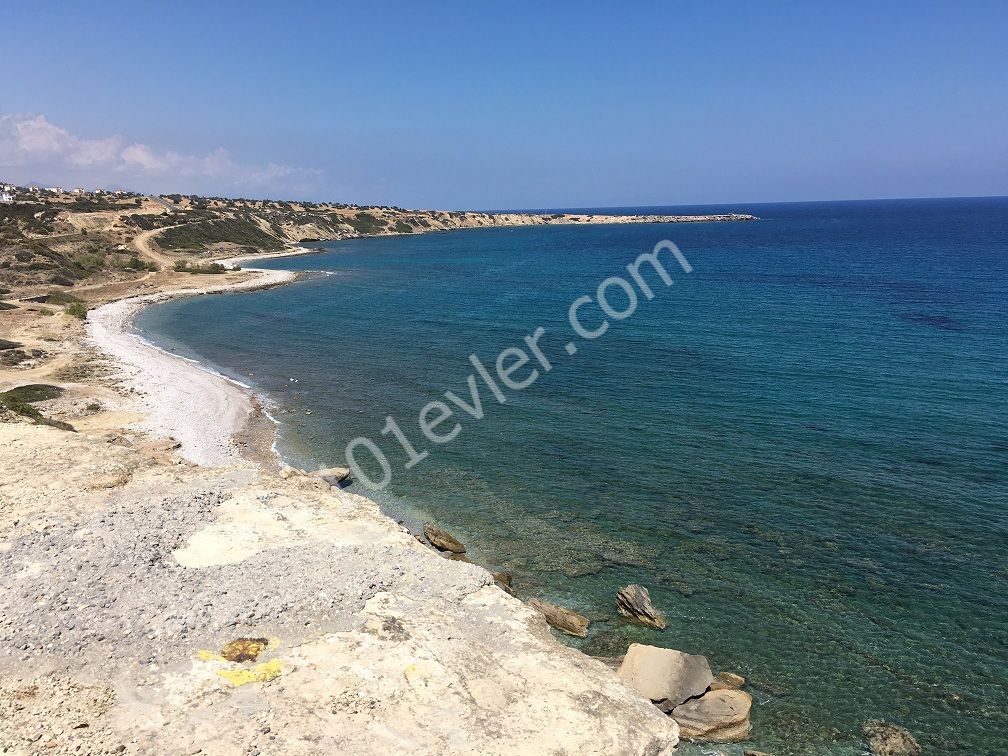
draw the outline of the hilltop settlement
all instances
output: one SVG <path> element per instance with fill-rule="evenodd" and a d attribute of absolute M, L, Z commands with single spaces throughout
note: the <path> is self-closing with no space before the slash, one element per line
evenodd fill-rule
<path fill-rule="evenodd" d="M 169 297 L 286 284 L 296 277 L 284 271 L 239 270 L 223 259 L 298 251 L 304 241 L 532 224 L 742 221 L 752 216 L 623 216 L 425 211 L 374 207 L 0 185 L 0 752 L 23 754 L 389 754 L 669 754 L 683 740 L 729 743 L 753 739 L 746 679 L 728 670 L 713 670 L 698 649 L 675 650 L 661 607 L 653 607 L 646 586 L 614 586 L 613 607 L 626 621 L 646 624 L 654 643 L 631 646 L 623 658 L 594 659 L 561 643 L 554 634 L 586 635 L 590 620 L 541 596 L 528 596 L 494 564 L 474 565 L 450 523 L 427 523 L 417 533 L 384 516 L 373 501 L 351 492 L 347 469 L 294 470 L 272 452 L 273 426 L 248 390 L 143 341 L 128 328 L 131 316 L 143 305 Z M 883 723 L 873 724 L 880 749 L 903 735 Z"/>

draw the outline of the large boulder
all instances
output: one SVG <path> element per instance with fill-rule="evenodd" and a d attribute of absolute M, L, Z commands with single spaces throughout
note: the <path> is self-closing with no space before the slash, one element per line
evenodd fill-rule
<path fill-rule="evenodd" d="M 663 631 L 668 625 L 663 614 L 653 606 L 647 589 L 637 584 L 631 584 L 619 589 L 616 598 L 617 608 L 621 615 Z"/>
<path fill-rule="evenodd" d="M 666 703 L 666 708 L 674 707 L 692 697 L 702 695 L 714 680 L 707 660 L 704 656 L 688 654 L 680 651 L 639 644 L 631 644 L 617 673 L 626 683 L 654 702 Z"/>
<path fill-rule="evenodd" d="M 919 744 L 908 730 L 894 724 L 880 720 L 870 720 L 864 724 L 863 729 L 866 744 L 874 756 L 919 756 L 922 752 Z"/>
<path fill-rule="evenodd" d="M 573 636 L 582 638 L 586 636 L 589 623 L 588 619 L 578 613 L 535 598 L 528 599 L 528 604 L 543 614 L 548 624 L 556 629 Z"/>
<path fill-rule="evenodd" d="M 443 530 L 432 523 L 428 522 L 423 524 L 423 532 L 428 541 L 436 548 L 445 551 L 456 553 L 466 553 L 466 547 L 457 539 L 449 533 Z"/>
<path fill-rule="evenodd" d="M 718 690 L 709 692 L 699 698 L 688 701 L 674 708 L 670 714 L 679 725 L 681 737 L 690 740 L 710 742 L 733 742 L 749 738 L 750 722 L 749 718 L 752 700 L 750 695 L 740 690 Z"/>

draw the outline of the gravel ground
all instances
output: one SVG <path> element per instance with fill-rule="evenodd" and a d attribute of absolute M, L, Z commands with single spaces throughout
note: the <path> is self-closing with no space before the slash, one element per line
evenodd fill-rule
<path fill-rule="evenodd" d="M 350 629 L 365 602 L 380 592 L 415 591 L 461 597 L 489 582 L 475 569 L 457 581 L 447 580 L 439 562 L 424 558 L 391 562 L 358 545 L 312 540 L 264 551 L 235 564 L 198 568 L 181 567 L 173 555 L 200 527 L 216 518 L 222 502 L 232 493 L 225 487 L 196 488 L 170 496 L 150 497 L 140 490 L 119 491 L 108 510 L 78 520 L 53 524 L 40 531 L 14 535 L 0 554 L 0 574 L 7 576 L 0 593 L 0 664 L 14 660 L 61 673 L 90 660 L 124 672 L 136 664 L 167 664 L 191 657 L 196 648 L 216 648 L 234 635 L 280 636 L 290 641 L 319 633 Z"/>
<path fill-rule="evenodd" d="M 178 466 L 147 468 L 124 486 L 104 492 L 105 506 L 96 510 L 62 509 L 63 516 L 22 524 L 0 541 L 0 754 L 321 754 L 326 753 L 525 754 L 533 737 L 537 753 L 658 754 L 675 742 L 675 724 L 622 685 L 605 666 L 555 642 L 539 615 L 495 586 L 489 573 L 478 566 L 442 558 L 383 515 L 372 502 L 341 491 L 318 490 L 316 479 L 280 480 L 245 469 L 217 472 Z M 259 660 L 222 660 L 224 646 L 238 638 L 261 638 L 270 642 Z"/>

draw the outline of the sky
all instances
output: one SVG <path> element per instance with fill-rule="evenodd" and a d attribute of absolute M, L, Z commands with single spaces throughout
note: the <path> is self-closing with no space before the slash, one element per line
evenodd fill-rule
<path fill-rule="evenodd" d="M 0 12 L 0 180 L 130 188 L 147 192 L 323 200 L 422 208 L 495 209 L 745 203 L 778 201 L 1008 194 L 1008 2 L 772 2 L 336 3 L 178 2 L 165 3 L 10 2 Z"/>

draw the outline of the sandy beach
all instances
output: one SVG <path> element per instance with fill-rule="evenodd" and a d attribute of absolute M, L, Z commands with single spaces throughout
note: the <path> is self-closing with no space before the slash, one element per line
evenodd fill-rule
<path fill-rule="evenodd" d="M 247 290 L 279 285 L 294 280 L 295 274 L 284 271 L 254 270 L 255 275 L 240 282 L 140 296 L 107 304 L 90 312 L 87 326 L 88 336 L 97 347 L 116 358 L 128 375 L 127 380 L 138 396 L 137 400 L 144 419 L 135 426 L 155 436 L 172 438 L 181 443 L 180 455 L 191 463 L 211 467 L 224 467 L 239 462 L 230 438 L 241 429 L 253 409 L 253 400 L 247 388 L 207 369 L 198 363 L 155 347 L 129 328 L 131 319 L 144 306 L 172 298 L 227 291 Z"/>

